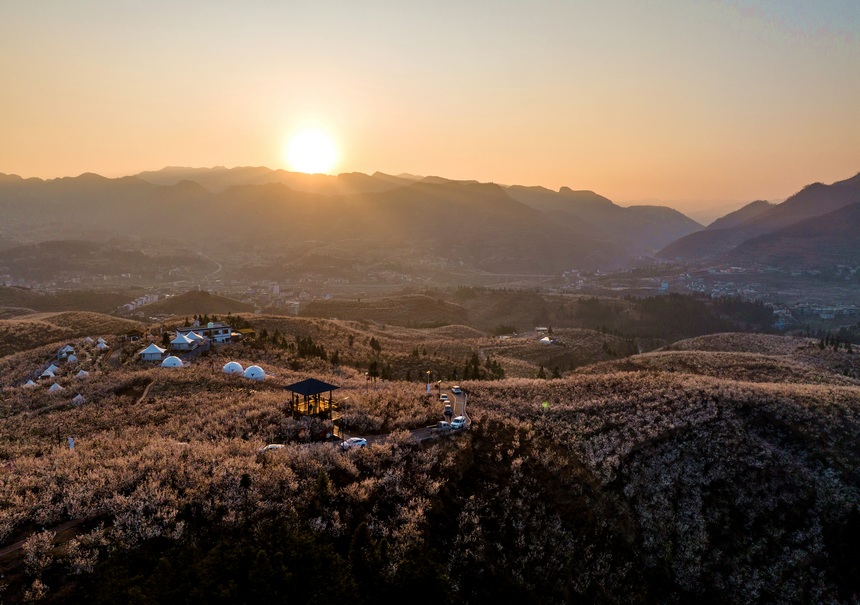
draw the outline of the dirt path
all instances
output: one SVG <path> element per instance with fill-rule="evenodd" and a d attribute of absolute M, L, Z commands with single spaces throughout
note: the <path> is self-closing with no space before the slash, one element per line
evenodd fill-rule
<path fill-rule="evenodd" d="M 85 521 L 84 519 L 76 519 L 48 529 L 55 534 L 55 544 L 62 544 L 69 541 L 75 535 L 66 535 L 71 530 L 75 529 Z M 22 549 L 26 539 L 24 539 L 0 549 L 0 560 L 15 554 Z"/>
<path fill-rule="evenodd" d="M 140 397 L 136 400 L 135 405 L 139 404 L 148 396 L 150 389 L 154 383 L 154 379 L 148 383 Z"/>

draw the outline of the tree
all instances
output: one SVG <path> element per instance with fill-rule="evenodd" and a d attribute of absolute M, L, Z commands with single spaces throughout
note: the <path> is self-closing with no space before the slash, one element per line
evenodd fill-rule
<path fill-rule="evenodd" d="M 560 379 L 561 377 L 560 371 L 558 366 L 554 366 L 551 378 L 554 379 Z"/>
<path fill-rule="evenodd" d="M 537 374 L 537 378 L 540 379 L 547 379 L 547 376 L 544 367 L 541 365 Z"/>
<path fill-rule="evenodd" d="M 370 344 L 371 350 L 372 348 L 377 355 L 381 352 L 381 346 L 379 342 L 374 338 L 376 337 L 371 337 Z"/>

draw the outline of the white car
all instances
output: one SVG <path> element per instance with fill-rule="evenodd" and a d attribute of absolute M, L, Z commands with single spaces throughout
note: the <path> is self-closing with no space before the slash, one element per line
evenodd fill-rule
<path fill-rule="evenodd" d="M 467 419 L 463 416 L 458 416 L 451 421 L 451 427 L 454 429 L 462 429 L 465 425 Z"/>
<path fill-rule="evenodd" d="M 447 394 L 444 394 L 440 395 L 440 400 L 444 402 L 448 402 L 449 400 L 449 398 Z"/>
<path fill-rule="evenodd" d="M 363 448 L 367 445 L 367 441 L 365 438 L 357 437 L 352 437 L 342 442 L 340 445 L 341 450 L 345 451 L 349 449 L 356 448 Z"/>
<path fill-rule="evenodd" d="M 286 446 L 282 444 L 270 444 L 260 448 L 257 452 L 262 453 L 282 449 Z"/>
<path fill-rule="evenodd" d="M 453 386 L 451 390 L 452 393 L 456 395 L 458 395 L 462 394 L 462 390 L 460 386 Z"/>

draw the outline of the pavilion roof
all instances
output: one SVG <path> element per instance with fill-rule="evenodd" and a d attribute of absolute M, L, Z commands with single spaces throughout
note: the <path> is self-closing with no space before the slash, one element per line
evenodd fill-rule
<path fill-rule="evenodd" d="M 314 378 L 309 378 L 299 382 L 283 387 L 287 390 L 304 396 L 310 396 L 332 391 L 341 387 L 333 385 Z"/>

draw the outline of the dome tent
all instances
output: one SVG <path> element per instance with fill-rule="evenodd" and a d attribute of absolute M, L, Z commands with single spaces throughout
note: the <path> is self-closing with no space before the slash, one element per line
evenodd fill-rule
<path fill-rule="evenodd" d="M 28 380 L 27 383 L 26 383 L 22 386 L 28 388 L 33 388 L 39 386 L 32 380 Z"/>
<path fill-rule="evenodd" d="M 64 390 L 64 388 L 55 382 L 48 390 L 49 392 L 54 393 L 59 392 Z"/>
<path fill-rule="evenodd" d="M 183 367 L 183 363 L 178 357 L 174 356 L 169 356 L 162 361 L 161 366 L 163 367 L 170 368 Z"/>
<path fill-rule="evenodd" d="M 233 361 L 231 361 L 223 366 L 223 372 L 226 374 L 244 374 L 244 369 L 240 363 Z"/>
<path fill-rule="evenodd" d="M 81 394 L 77 394 L 72 400 L 72 403 L 76 405 L 80 405 L 84 403 L 85 399 Z"/>
<path fill-rule="evenodd" d="M 89 377 L 89 372 L 85 370 L 80 370 L 75 376 L 75 378 L 81 379 Z"/>
<path fill-rule="evenodd" d="M 244 370 L 243 377 L 254 380 L 265 380 L 266 375 L 264 370 L 258 366 L 253 365 Z"/>

